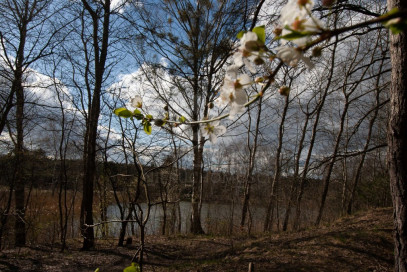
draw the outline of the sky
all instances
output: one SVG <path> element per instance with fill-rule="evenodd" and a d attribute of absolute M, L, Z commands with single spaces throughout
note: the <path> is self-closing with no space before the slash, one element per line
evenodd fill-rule
<path fill-rule="evenodd" d="M 63 92 L 63 104 L 66 111 L 75 121 L 79 125 L 83 123 L 83 116 L 75 111 L 75 107 L 72 103 L 75 90 L 68 87 L 61 80 L 57 80 L 58 86 L 54 86 L 54 81 L 40 72 L 31 69 L 27 79 L 27 97 L 32 101 L 46 106 L 29 108 L 44 120 L 32 124 L 27 142 L 34 146 L 44 144 L 43 139 L 48 128 L 58 127 L 58 118 L 51 118 L 60 116 L 59 103 L 55 95 L 56 91 Z M 162 116 L 164 105 L 157 97 L 157 93 L 148 79 L 152 79 L 151 75 L 147 76 L 142 70 L 148 70 L 149 66 L 144 63 L 141 67 L 136 64 L 132 67 L 119 67 L 117 75 L 110 79 L 111 84 L 106 87 L 107 92 L 113 100 L 120 93 L 120 100 L 117 107 L 125 106 L 131 109 L 130 102 L 134 96 L 139 95 L 143 97 L 143 111 L 157 117 Z M 276 86 L 269 90 L 268 106 L 264 111 L 264 122 L 268 125 L 263 130 L 263 140 L 273 146 L 277 140 L 277 129 L 283 101 L 281 97 L 276 96 Z M 316 67 L 311 71 L 306 71 L 296 79 L 297 85 L 292 88 L 293 92 L 301 93 L 301 99 L 305 100 L 313 95 L 317 89 L 309 89 L 310 85 L 319 83 L 315 79 L 323 76 L 326 69 L 323 62 L 319 63 L 316 59 Z M 147 137 L 143 133 L 139 133 L 141 148 L 150 144 L 151 153 L 160 152 L 161 146 L 158 140 L 166 138 L 160 129 L 154 127 L 152 136 Z M 174 101 L 183 101 L 178 93 L 171 91 L 171 84 L 167 83 L 172 79 L 169 74 L 163 70 L 159 72 L 162 80 L 152 81 L 160 85 L 160 89 L 165 91 L 160 94 L 170 97 Z M 224 138 L 219 141 L 218 146 L 223 145 L 227 146 L 243 136 L 246 130 L 244 125 L 233 131 L 229 130 Z M 117 117 L 113 117 L 113 131 L 110 135 L 112 144 L 121 140 L 121 136 Z M 109 116 L 102 116 L 99 128 L 101 137 L 107 137 L 108 126 L 107 121 Z M 295 136 L 298 131 L 298 126 L 285 127 L 286 138 L 295 143 Z M 189 136 L 187 126 L 183 125 L 175 129 L 185 137 Z M 337 54 L 341 57 L 346 57 L 350 48 L 344 45 Z M 184 112 L 185 104 L 174 103 L 173 107 L 179 112 Z M 263 16 L 274 12 L 275 7 L 270 4 Z M 266 21 L 260 21 L 259 24 L 266 24 L 268 33 L 273 27 Z M 248 119 L 247 115 L 239 120 L 239 124 L 244 124 Z M 9 139 L 7 133 L 0 136 L 5 140 Z M 114 4 L 117 8 L 123 2 L 115 1 Z M 339 114 L 341 105 L 339 101 L 336 106 Z M 216 146 L 206 145 L 211 150 L 216 150 Z M 161 63 L 165 66 L 167 61 L 161 58 Z M 272 108 L 277 106 L 277 109 L 273 113 Z M 290 112 L 291 116 L 295 117 L 294 112 Z M 54 133 L 51 128 L 50 138 Z M 225 124 L 231 124 L 231 121 L 226 121 Z M 123 12 L 126 7 L 121 7 Z M 82 133 L 78 131 L 78 137 Z M 323 151 L 325 146 L 321 145 Z M 335 127 L 335 122 L 331 125 Z"/>

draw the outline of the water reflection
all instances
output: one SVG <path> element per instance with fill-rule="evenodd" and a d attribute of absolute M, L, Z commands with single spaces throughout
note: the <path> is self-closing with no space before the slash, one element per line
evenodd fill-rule
<path fill-rule="evenodd" d="M 201 219 L 203 230 L 208 233 L 226 234 L 237 227 L 239 225 L 241 214 L 241 205 L 209 203 L 203 203 L 201 210 Z M 163 222 L 163 210 L 161 205 L 156 205 L 151 208 L 151 212 L 149 220 L 146 226 L 146 230 L 147 234 L 160 234 Z M 179 203 L 181 218 L 181 233 L 183 234 L 188 233 L 190 227 L 191 207 L 190 202 L 182 201 Z M 265 208 L 257 206 L 258 207 L 251 207 L 249 215 L 251 217 L 252 227 L 252 231 L 257 232 L 261 232 L 261 225 L 265 215 Z M 175 204 L 168 204 L 167 211 L 167 231 L 170 233 L 175 231 L 179 219 L 177 215 Z M 112 205 L 107 208 L 107 213 L 109 220 L 120 220 L 120 212 L 117 205 Z M 111 223 L 108 228 L 108 232 L 109 236 L 116 237 L 118 236 L 121 228 L 121 223 Z M 130 234 L 139 230 L 137 224 L 129 224 L 127 227 L 127 233 Z M 145 213 L 147 205 L 144 202 L 140 205 Z"/>

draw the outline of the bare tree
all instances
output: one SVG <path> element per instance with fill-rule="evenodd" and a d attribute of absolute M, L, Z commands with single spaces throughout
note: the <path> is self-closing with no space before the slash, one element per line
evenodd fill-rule
<path fill-rule="evenodd" d="M 251 189 L 253 181 L 253 172 L 255 167 L 255 163 L 256 153 L 258 146 L 258 140 L 260 125 L 262 109 L 262 97 L 258 103 L 257 112 L 257 116 L 254 131 L 253 141 L 254 142 L 250 143 L 251 136 L 250 138 L 251 132 L 251 117 L 249 111 L 249 118 L 247 142 L 247 146 L 249 150 L 249 159 L 246 176 L 244 183 L 244 193 L 242 205 L 242 212 L 240 226 L 242 228 L 244 227 L 246 220 L 247 212 L 249 208 L 249 202 L 251 193 Z"/>
<path fill-rule="evenodd" d="M 52 0 L 29 1 L 1 1 L 0 8 L 2 30 L 0 34 L 1 49 L 2 53 L 1 55 L 3 71 L 0 75 L 11 83 L 10 91 L 5 97 L 1 107 L 0 126 L 0 134 L 2 133 L 7 122 L 9 113 L 14 106 L 16 107 L 15 116 L 16 120 L 15 165 L 15 179 L 14 183 L 16 216 L 15 225 L 15 245 L 20 246 L 25 245 L 26 239 L 25 222 L 24 218 L 26 198 L 25 193 L 25 184 L 23 175 L 24 155 L 24 119 L 26 75 L 30 67 L 32 66 L 42 58 L 50 54 L 55 41 L 54 37 L 58 29 L 52 26 L 51 21 L 52 16 L 55 14 L 51 6 Z"/>
<path fill-rule="evenodd" d="M 268 204 L 266 210 L 266 215 L 264 221 L 264 231 L 271 231 L 272 229 L 274 213 L 273 214 L 277 201 L 277 187 L 279 184 L 281 176 L 281 153 L 283 145 L 284 129 L 287 113 L 290 103 L 290 99 L 288 94 L 286 95 L 283 111 L 281 115 L 281 118 L 279 126 L 278 139 L 278 143 L 275 157 L 274 166 L 274 173 L 271 185 L 270 191 L 270 195 L 268 200 Z"/>
<path fill-rule="evenodd" d="M 213 101 L 216 96 L 221 80 L 219 74 L 231 52 L 233 45 L 228 38 L 241 27 L 241 19 L 248 15 L 250 4 L 245 1 L 225 1 L 219 2 L 182 0 L 184 1 L 163 1 L 158 9 L 145 10 L 140 14 L 143 23 L 149 25 L 145 30 L 151 34 L 147 37 L 144 32 L 139 33 L 138 37 L 147 39 L 147 43 L 156 52 L 167 61 L 169 65 L 161 65 L 153 61 L 153 66 L 167 71 L 172 77 L 171 81 L 166 83 L 180 95 L 173 97 L 160 88 L 155 88 L 159 99 L 168 105 L 171 116 L 183 116 L 189 121 L 198 121 L 209 115 L 209 103 Z M 193 145 L 193 164 L 194 174 L 191 199 L 192 212 L 191 217 L 191 233 L 203 233 L 199 206 L 202 184 L 202 165 L 205 140 L 199 133 L 200 124 L 192 124 L 188 141 Z M 147 69 L 148 75 L 154 75 L 154 69 Z M 241 13 L 242 9 L 245 13 Z"/>

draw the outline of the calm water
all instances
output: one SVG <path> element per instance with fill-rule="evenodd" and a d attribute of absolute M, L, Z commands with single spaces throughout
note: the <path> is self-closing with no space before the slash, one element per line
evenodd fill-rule
<path fill-rule="evenodd" d="M 232 228 L 235 229 L 239 225 L 241 214 L 241 206 L 236 204 L 234 208 L 231 204 L 219 204 L 203 203 L 201 211 L 201 221 L 205 232 L 215 232 L 226 233 L 231 227 L 231 223 L 233 219 L 233 224 Z M 146 227 L 147 234 L 160 234 L 163 220 L 163 212 L 161 204 L 151 207 L 150 217 Z M 190 202 L 182 201 L 180 202 L 181 218 L 181 233 L 187 233 L 190 227 L 191 207 Z M 250 213 L 252 220 L 252 230 L 257 232 L 257 228 L 261 229 L 260 226 L 265 215 L 265 208 L 261 207 L 251 207 Z M 107 212 L 109 220 L 120 219 L 120 213 L 118 207 L 115 205 L 110 205 Z M 122 223 L 111 223 L 108 228 L 108 234 L 113 237 L 118 237 Z M 168 204 L 167 213 L 167 227 L 171 228 L 174 224 L 174 218 L 172 215 L 173 206 Z M 127 231 L 130 235 L 132 226 L 129 224 Z M 142 204 L 143 211 L 146 211 L 147 204 Z M 134 230 L 138 231 L 137 224 L 134 224 Z M 178 218 L 175 218 L 175 224 L 178 224 Z"/>

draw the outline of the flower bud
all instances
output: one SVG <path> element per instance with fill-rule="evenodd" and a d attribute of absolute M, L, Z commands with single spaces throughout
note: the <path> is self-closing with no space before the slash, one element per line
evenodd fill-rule
<path fill-rule="evenodd" d="M 262 58 L 258 57 L 255 59 L 254 60 L 254 64 L 256 65 L 260 65 L 264 64 L 264 60 Z"/>
<path fill-rule="evenodd" d="M 273 31 L 273 32 L 275 35 L 276 36 L 280 36 L 282 33 L 282 28 L 280 27 L 276 27 Z"/>
<path fill-rule="evenodd" d="M 155 125 L 160 127 L 164 125 L 165 122 L 161 119 L 158 119 L 154 121 L 154 123 Z"/>
<path fill-rule="evenodd" d="M 165 105 L 164 108 L 165 111 L 168 111 L 169 110 L 168 105 Z"/>
<path fill-rule="evenodd" d="M 293 30 L 300 31 L 304 30 L 304 26 L 305 20 L 303 20 L 295 19 L 291 26 L 292 26 L 292 28 Z"/>
<path fill-rule="evenodd" d="M 309 4 L 309 0 L 298 0 L 298 2 L 297 2 L 299 6 L 305 6 L 308 2 Z"/>
<path fill-rule="evenodd" d="M 257 77 L 255 80 L 256 83 L 260 83 L 264 82 L 265 79 L 262 77 Z"/>
<path fill-rule="evenodd" d="M 250 52 L 256 51 L 254 52 L 256 52 L 260 50 L 260 46 L 258 42 L 256 41 L 251 40 L 245 43 L 245 49 L 249 51 Z"/>
<path fill-rule="evenodd" d="M 214 108 L 214 104 L 215 103 L 212 102 L 208 103 L 208 107 L 209 109 L 213 109 Z"/>
<path fill-rule="evenodd" d="M 290 88 L 286 86 L 281 86 L 278 91 L 279 91 L 280 94 L 284 96 L 288 96 L 290 92 Z"/>

